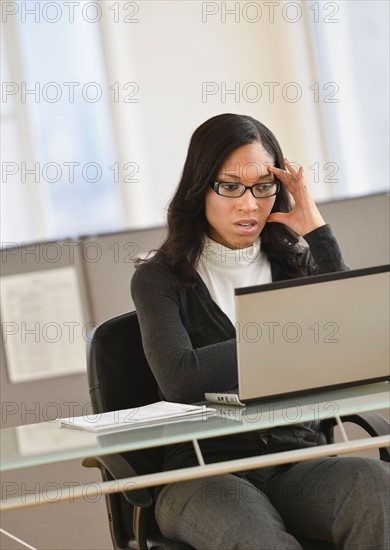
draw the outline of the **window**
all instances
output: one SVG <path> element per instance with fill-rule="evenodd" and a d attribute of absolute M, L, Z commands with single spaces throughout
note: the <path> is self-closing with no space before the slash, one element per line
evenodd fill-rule
<path fill-rule="evenodd" d="M 389 32 L 388 28 L 389 12 L 389 3 L 378 0 L 370 1 L 316 2 L 305 3 L 308 10 L 318 76 L 318 80 L 329 83 L 328 100 L 322 103 L 323 124 L 327 133 L 327 141 L 331 158 L 337 164 L 338 172 L 337 182 L 333 184 L 333 194 L 335 198 L 356 196 L 387 191 L 389 187 L 388 156 L 389 144 Z M 337 90 L 337 100 L 333 103 L 331 91 Z"/>
<path fill-rule="evenodd" d="M 8 17 L 4 24 L 2 106 L 1 120 L 3 137 L 2 164 L 3 242 L 15 242 L 65 238 L 86 234 L 123 229 L 124 221 L 123 204 L 120 187 L 117 183 L 116 151 L 102 49 L 99 22 L 94 22 L 93 3 L 89 3 L 88 17 L 76 17 L 73 24 L 63 11 L 58 21 L 59 2 L 22 2 L 17 17 Z"/>
<path fill-rule="evenodd" d="M 225 25 L 221 11 L 204 22 L 200 3 L 167 1 L 161 2 L 51 2 L 2 2 L 2 85 L 1 108 L 2 144 L 2 242 L 25 242 L 75 237 L 165 223 L 165 206 L 177 183 L 188 137 L 198 123 L 219 112 L 233 111 L 275 118 L 277 127 L 286 119 L 286 135 L 295 135 L 295 126 L 287 114 L 290 107 L 294 117 L 301 106 L 292 102 L 278 107 L 276 102 L 267 102 L 265 97 L 256 104 L 240 96 L 240 100 L 219 101 L 217 95 L 206 104 L 198 91 L 202 82 L 217 79 L 220 88 L 264 78 L 263 89 L 268 81 L 283 80 L 282 67 L 306 81 L 310 77 L 308 96 L 315 101 L 314 109 L 302 110 L 302 149 L 311 149 L 309 160 L 310 178 L 325 183 L 313 189 L 317 201 L 381 192 L 388 189 L 388 104 L 389 90 L 388 27 L 389 3 L 380 0 L 291 2 L 289 14 L 294 13 L 294 5 L 301 7 L 306 16 L 301 23 L 281 20 L 279 15 L 288 12 L 280 7 L 274 24 L 267 20 L 268 10 L 264 9 L 260 21 L 248 23 L 249 11 L 242 12 L 239 2 L 231 2 L 238 15 L 230 14 Z M 155 185 L 154 173 L 156 165 L 165 169 L 161 184 Z M 294 49 L 279 46 L 283 30 L 287 36 Z M 135 91 L 139 83 L 141 101 L 132 103 Z M 106 47 L 103 52 L 101 28 L 105 31 Z M 312 150 L 323 160 L 312 162 Z M 111 82 L 107 82 L 106 69 L 110 71 Z M 263 51 L 273 51 L 271 60 Z"/>

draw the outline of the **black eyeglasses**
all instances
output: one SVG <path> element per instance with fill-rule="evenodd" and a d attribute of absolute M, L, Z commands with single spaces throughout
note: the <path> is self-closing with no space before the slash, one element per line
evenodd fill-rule
<path fill-rule="evenodd" d="M 247 186 L 241 183 L 231 182 L 216 182 L 210 183 L 210 187 L 219 195 L 230 198 L 238 198 L 244 195 L 245 191 L 249 189 L 255 198 L 269 198 L 279 193 L 280 185 L 279 181 L 275 180 L 274 181 L 261 183 L 251 186 Z"/>

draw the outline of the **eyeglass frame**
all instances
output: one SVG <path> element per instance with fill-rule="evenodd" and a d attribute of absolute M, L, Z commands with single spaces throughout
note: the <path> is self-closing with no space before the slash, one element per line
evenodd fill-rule
<path fill-rule="evenodd" d="M 240 182 L 210 182 L 210 186 L 217 195 L 227 198 L 239 198 L 243 196 L 248 189 L 250 190 L 254 198 L 259 199 L 263 199 L 270 198 L 277 195 L 280 190 L 280 181 L 275 178 L 272 182 L 263 182 L 266 183 L 275 183 L 277 187 L 275 192 L 271 195 L 264 197 L 259 197 L 254 195 L 253 188 L 257 185 L 247 186 Z M 234 183 L 243 186 L 243 191 L 240 195 L 236 196 L 223 195 L 219 191 L 219 186 L 225 184 L 229 183 Z"/>

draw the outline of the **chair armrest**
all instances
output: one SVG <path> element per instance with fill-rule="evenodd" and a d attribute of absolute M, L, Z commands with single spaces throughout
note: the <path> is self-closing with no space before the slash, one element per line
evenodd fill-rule
<path fill-rule="evenodd" d="M 353 414 L 341 417 L 343 422 L 350 422 L 358 425 L 364 429 L 372 437 L 384 435 L 389 435 L 390 431 L 390 424 L 383 416 L 376 412 L 367 412 L 365 413 Z M 334 443 L 334 429 L 337 424 L 337 420 L 334 418 L 329 418 L 320 421 L 320 431 L 324 434 L 327 443 Z M 386 447 L 379 449 L 380 459 L 387 462 L 390 462 L 390 448 Z"/>
<path fill-rule="evenodd" d="M 100 456 L 87 458 L 82 461 L 82 465 L 85 467 L 98 467 L 102 472 L 106 469 L 114 480 L 119 480 L 124 478 L 138 476 L 128 461 L 126 460 L 119 453 L 114 455 Z M 146 508 L 150 507 L 153 503 L 153 498 L 147 489 L 142 488 L 121 492 L 131 505 Z"/>

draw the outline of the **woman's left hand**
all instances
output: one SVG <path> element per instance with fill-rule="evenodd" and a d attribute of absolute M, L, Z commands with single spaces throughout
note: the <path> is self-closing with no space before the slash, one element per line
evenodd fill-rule
<path fill-rule="evenodd" d="M 271 166 L 268 167 L 269 172 L 273 173 L 280 182 L 285 185 L 293 197 L 295 204 L 290 212 L 286 213 L 278 212 L 273 213 L 268 217 L 267 222 L 277 222 L 285 224 L 301 236 L 303 236 L 321 226 L 326 225 L 314 201 L 310 195 L 303 174 L 303 167 L 299 167 L 299 171 L 294 167 L 286 157 L 284 161 L 287 168 L 287 171 Z"/>

